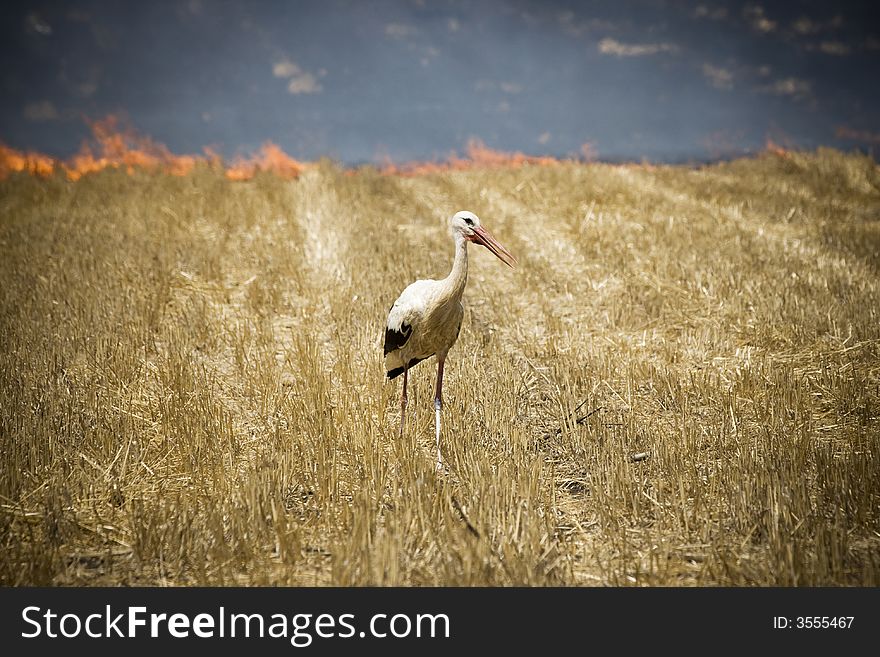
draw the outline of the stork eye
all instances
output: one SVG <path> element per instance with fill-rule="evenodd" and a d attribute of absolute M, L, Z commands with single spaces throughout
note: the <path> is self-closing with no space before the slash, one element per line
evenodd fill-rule
<path fill-rule="evenodd" d="M 473 221 L 471 218 L 465 217 L 464 220 L 467 225 L 471 226 L 473 225 Z"/>

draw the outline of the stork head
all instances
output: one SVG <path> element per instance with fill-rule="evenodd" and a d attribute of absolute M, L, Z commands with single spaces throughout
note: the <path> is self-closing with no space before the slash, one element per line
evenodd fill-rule
<path fill-rule="evenodd" d="M 517 262 L 513 255 L 490 234 L 486 229 L 482 227 L 479 218 L 472 212 L 464 210 L 455 213 L 450 220 L 451 231 L 456 238 L 460 235 L 463 239 L 484 246 L 507 265 L 513 267 Z"/>

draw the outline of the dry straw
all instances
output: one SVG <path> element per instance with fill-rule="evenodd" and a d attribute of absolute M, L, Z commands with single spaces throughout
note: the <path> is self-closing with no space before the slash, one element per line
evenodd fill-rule
<path fill-rule="evenodd" d="M 0 182 L 0 398 L 0 582 L 5 584 L 668 585 L 875 585 L 880 582 L 880 175 L 869 158 L 822 151 L 765 156 L 702 168 L 565 164 L 396 176 L 365 169 L 352 176 L 324 162 L 291 181 L 263 173 L 237 184 L 205 164 L 182 176 L 108 169 L 70 183 L 60 174 L 43 179 L 17 174 Z M 521 262 L 514 272 L 498 266 L 487 253 L 474 252 L 462 336 L 449 357 L 443 450 L 451 471 L 437 476 L 431 459 L 433 367 L 414 368 L 407 437 L 397 440 L 397 386 L 383 381 L 381 342 L 383 322 L 394 296 L 413 278 L 445 276 L 452 254 L 444 222 L 463 206 L 478 212 Z"/>

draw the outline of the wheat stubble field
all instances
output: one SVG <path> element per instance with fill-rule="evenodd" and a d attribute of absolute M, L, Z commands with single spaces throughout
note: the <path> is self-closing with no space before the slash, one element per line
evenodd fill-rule
<path fill-rule="evenodd" d="M 267 173 L 235 183 L 205 165 L 186 176 L 107 170 L 77 181 L 14 175 L 0 182 L 0 396 L 0 583 L 17 585 L 880 585 L 880 170 L 869 158 L 822 151 L 775 154 L 698 168 L 565 163 L 402 176 L 346 171 L 325 162 L 288 181 Z M 453 254 L 445 220 L 463 207 L 474 211 L 521 263 L 510 271 L 483 249 L 473 247 L 464 326 L 446 367 L 443 450 L 450 472 L 435 474 L 432 453 L 434 360 L 412 370 L 407 437 L 397 438 L 399 382 L 384 382 L 381 345 L 386 311 L 412 279 L 445 276 Z"/>

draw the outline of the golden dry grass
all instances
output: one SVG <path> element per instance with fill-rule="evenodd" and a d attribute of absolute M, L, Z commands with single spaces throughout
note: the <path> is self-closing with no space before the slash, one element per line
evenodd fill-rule
<path fill-rule="evenodd" d="M 293 182 L 266 175 L 238 184 L 203 166 L 186 177 L 105 171 L 74 182 L 18 176 L 0 182 L 2 451 L 0 457 L 0 580 L 4 584 L 312 585 L 879 585 L 880 566 L 880 170 L 867 157 L 822 151 L 772 155 L 696 169 L 573 164 L 399 177 L 363 170 L 352 176 L 326 162 Z M 453 254 L 445 219 L 461 207 L 474 210 L 521 262 L 512 272 L 483 250 L 473 249 L 463 332 L 448 361 L 443 446 L 451 472 L 438 476 L 432 468 L 432 360 L 413 370 L 407 437 L 397 440 L 398 384 L 383 381 L 381 342 L 386 310 L 408 282 L 446 275 Z"/>

